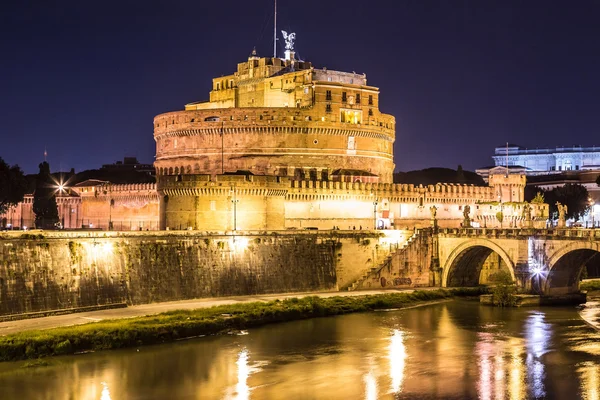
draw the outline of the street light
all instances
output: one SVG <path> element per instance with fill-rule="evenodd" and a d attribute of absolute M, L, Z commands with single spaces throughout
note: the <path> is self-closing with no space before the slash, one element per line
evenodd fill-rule
<path fill-rule="evenodd" d="M 236 231 L 237 229 L 237 204 L 239 201 L 236 197 L 236 189 L 234 185 L 231 189 L 231 192 L 233 197 L 231 201 L 233 204 L 233 208 L 234 214 L 233 212 L 234 220 L 234 229 L 232 230 Z"/>
<path fill-rule="evenodd" d="M 377 197 L 373 202 L 373 212 L 374 226 L 374 230 L 377 230 L 377 208 L 378 202 Z"/>
<path fill-rule="evenodd" d="M 595 227 L 594 214 L 595 203 L 593 199 L 591 198 L 589 198 L 590 209 L 592 228 L 594 228 Z"/>

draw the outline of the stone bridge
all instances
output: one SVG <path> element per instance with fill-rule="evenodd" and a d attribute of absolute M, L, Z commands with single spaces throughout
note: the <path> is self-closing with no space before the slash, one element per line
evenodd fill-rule
<path fill-rule="evenodd" d="M 481 283 L 486 283 L 491 275 L 503 271 L 509 274 L 521 288 L 537 293 L 548 295 L 557 295 L 578 292 L 581 273 L 587 267 L 587 273 L 595 277 L 600 271 L 600 230 L 589 229 L 441 229 L 436 234 L 432 234 L 433 242 L 437 248 L 437 257 L 433 251 L 430 269 L 431 281 L 437 286 L 447 287 L 460 286 L 475 286 Z"/>
<path fill-rule="evenodd" d="M 581 274 L 585 271 L 589 277 L 600 277 L 600 230 L 589 229 L 439 229 L 435 231 L 431 228 L 417 230 L 405 244 L 387 257 L 385 261 L 367 271 L 363 276 L 351 285 L 349 290 L 391 287 L 461 287 L 492 283 L 499 274 L 509 275 L 523 291 L 547 295 L 558 295 L 578 292 Z"/>

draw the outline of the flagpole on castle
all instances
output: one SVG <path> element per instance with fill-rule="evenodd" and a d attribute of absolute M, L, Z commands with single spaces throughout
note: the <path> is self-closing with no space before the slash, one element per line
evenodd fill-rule
<path fill-rule="evenodd" d="M 274 41 L 273 58 L 276 58 L 276 52 L 277 32 L 277 0 L 274 0 Z"/>

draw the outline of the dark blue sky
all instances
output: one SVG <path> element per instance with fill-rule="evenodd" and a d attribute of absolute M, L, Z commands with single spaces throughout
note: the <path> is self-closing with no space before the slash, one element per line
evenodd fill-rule
<path fill-rule="evenodd" d="M 330 0 L 278 1 L 278 28 L 297 32 L 296 54 L 318 67 L 367 73 L 368 83 L 381 88 L 381 109 L 397 118 L 395 158 L 398 171 L 437 166 L 475 168 L 491 164 L 494 147 L 508 141 L 532 148 L 562 145 L 600 145 L 600 0 L 555 1 L 521 0 L 393 0 L 386 1 Z M 235 1 L 127 0 L 114 1 L 22 0 L 3 3 L 0 21 L 0 156 L 11 164 L 18 163 L 28 173 L 36 172 L 46 145 L 52 169 L 90 169 L 132 154 L 144 162 L 153 162 L 152 118 L 158 113 L 182 109 L 186 102 L 207 99 L 212 77 L 233 72 L 255 46 L 261 55 L 272 54 L 272 0 Z"/>

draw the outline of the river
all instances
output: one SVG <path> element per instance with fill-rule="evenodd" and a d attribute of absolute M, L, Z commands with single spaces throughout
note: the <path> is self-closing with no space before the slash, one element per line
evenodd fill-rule
<path fill-rule="evenodd" d="M 276 324 L 223 336 L 200 338 L 170 344 L 49 359 L 50 366 L 23 369 L 23 363 L 0 363 L 0 399 L 87 400 L 180 399 L 467 399 L 600 399 L 600 333 L 585 322 L 582 316 L 594 321 L 600 309 L 598 303 L 590 303 L 584 313 L 575 308 L 501 309 L 466 301 L 453 301 L 403 310 L 365 313 Z"/>

